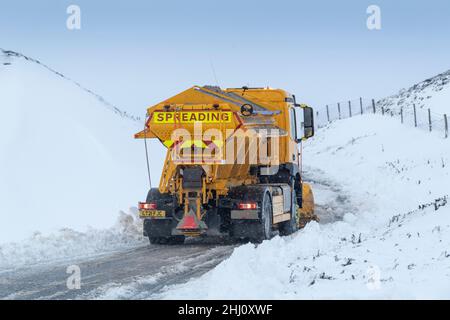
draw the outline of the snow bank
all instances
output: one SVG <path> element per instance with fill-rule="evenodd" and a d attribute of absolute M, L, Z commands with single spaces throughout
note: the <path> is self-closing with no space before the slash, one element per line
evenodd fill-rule
<path fill-rule="evenodd" d="M 137 213 L 137 208 L 132 208 L 128 214 L 121 212 L 118 216 L 116 223 L 110 228 L 106 229 L 99 229 L 89 228 L 86 232 L 81 232 L 68 228 L 61 229 L 56 233 L 45 235 L 40 232 L 35 232 L 32 236 L 25 240 L 10 243 L 0 244 L 0 272 L 10 269 L 15 269 L 20 267 L 74 260 L 78 258 L 86 259 L 91 256 L 113 252 L 147 244 L 148 240 L 142 236 L 142 222 Z"/>
<path fill-rule="evenodd" d="M 145 197 L 147 183 L 143 143 L 133 139 L 133 134 L 142 129 L 143 124 L 115 110 L 100 96 L 30 58 L 5 54 L 0 52 L 0 243 L 15 241 L 26 238 L 38 230 L 44 234 L 55 232 L 62 228 L 69 228 L 89 233 L 88 226 L 100 229 L 112 227 L 120 211 L 129 208 Z M 158 178 L 164 154 L 158 143 L 150 142 L 154 179 Z"/>
<path fill-rule="evenodd" d="M 447 196 L 450 192 L 450 150 L 448 141 L 402 125 L 395 120 L 372 115 L 368 115 L 336 122 L 319 131 L 316 137 L 305 145 L 304 162 L 308 176 L 315 180 L 328 180 L 339 186 L 343 195 L 349 198 L 354 209 L 345 214 L 342 221 L 328 224 L 311 223 L 292 237 L 271 239 L 258 246 L 247 244 L 236 249 L 230 258 L 200 278 L 181 285 L 169 287 L 161 294 L 150 298 L 262 299 L 315 298 L 337 299 L 346 298 L 450 298 L 450 207 Z"/>

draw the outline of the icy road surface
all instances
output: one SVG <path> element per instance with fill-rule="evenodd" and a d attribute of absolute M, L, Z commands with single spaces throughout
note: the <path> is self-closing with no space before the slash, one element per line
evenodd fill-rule
<path fill-rule="evenodd" d="M 64 264 L 33 268 L 26 268 L 0 273 L 0 299 L 72 299 L 119 298 L 138 299 L 140 291 L 156 292 L 166 285 L 179 283 L 192 277 L 199 276 L 212 268 L 231 254 L 234 246 L 221 246 L 209 244 L 189 244 L 182 246 L 157 246 L 149 245 L 126 251 L 72 263 L 79 266 L 81 271 L 81 290 L 68 290 L 66 283 L 69 276 L 66 272 L 68 265 Z"/>

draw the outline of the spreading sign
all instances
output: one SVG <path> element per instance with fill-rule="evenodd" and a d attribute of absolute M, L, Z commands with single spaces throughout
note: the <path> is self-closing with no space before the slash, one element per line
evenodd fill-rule
<path fill-rule="evenodd" d="M 232 112 L 226 111 L 219 112 L 215 111 L 208 112 L 198 111 L 191 111 L 169 112 L 159 112 L 157 111 L 153 113 L 152 122 L 158 124 L 170 124 L 177 123 L 186 124 L 198 122 L 207 123 L 228 123 L 232 121 Z"/>

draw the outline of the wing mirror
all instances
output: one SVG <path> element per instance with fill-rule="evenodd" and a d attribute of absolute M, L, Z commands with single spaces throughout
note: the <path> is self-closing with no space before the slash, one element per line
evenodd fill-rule
<path fill-rule="evenodd" d="M 304 139 L 306 139 L 310 138 L 314 136 L 314 112 L 312 108 L 308 106 L 304 105 L 302 105 L 302 106 L 304 113 Z"/>
<path fill-rule="evenodd" d="M 295 104 L 296 126 L 296 140 L 298 144 L 303 140 L 305 140 L 314 136 L 314 112 L 312 108 L 304 104 Z"/>

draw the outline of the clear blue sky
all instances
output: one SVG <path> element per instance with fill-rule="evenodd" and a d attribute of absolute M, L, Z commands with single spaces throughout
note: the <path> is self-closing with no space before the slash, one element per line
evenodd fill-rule
<path fill-rule="evenodd" d="M 195 84 L 216 84 L 212 65 L 220 85 L 233 87 L 245 85 L 280 87 L 297 94 L 301 101 L 315 106 L 356 97 L 383 97 L 424 79 L 450 69 L 450 0 L 411 1 L 395 0 L 290 1 L 286 0 L 258 1 L 135 1 L 66 0 L 10 1 L 0 0 L 0 47 L 19 51 L 42 61 L 103 95 L 112 102 L 131 112 L 142 114 L 146 107 Z M 82 30 L 70 32 L 66 27 L 66 7 L 71 4 L 80 5 L 82 12 Z M 380 5 L 382 15 L 382 31 L 369 31 L 366 27 L 366 8 L 372 4 Z"/>

